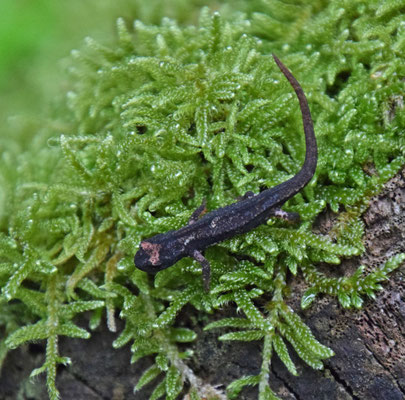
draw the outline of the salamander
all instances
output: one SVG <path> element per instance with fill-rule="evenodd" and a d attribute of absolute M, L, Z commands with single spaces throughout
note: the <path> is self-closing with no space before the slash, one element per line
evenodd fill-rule
<path fill-rule="evenodd" d="M 206 209 L 204 200 L 202 205 L 194 211 L 187 225 L 177 230 L 172 230 L 154 236 L 142 241 L 134 259 L 135 266 L 139 269 L 152 274 L 171 266 L 184 257 L 191 257 L 201 264 L 205 291 L 209 291 L 210 279 L 210 265 L 208 261 L 203 255 L 203 251 L 208 247 L 222 241 L 247 232 L 266 222 L 271 217 L 275 216 L 291 220 L 296 219 L 296 215 L 283 211 L 279 208 L 289 199 L 299 192 L 312 178 L 315 172 L 317 164 L 317 145 L 310 111 L 306 97 L 299 83 L 283 63 L 273 54 L 276 63 L 293 88 L 298 98 L 302 116 L 306 147 L 304 163 L 298 173 L 283 183 L 256 194 L 248 192 L 238 201 L 234 203 L 207 213 L 200 218 Z"/>

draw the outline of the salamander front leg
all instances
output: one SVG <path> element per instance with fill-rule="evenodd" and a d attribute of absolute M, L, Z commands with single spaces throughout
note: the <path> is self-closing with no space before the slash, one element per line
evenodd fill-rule
<path fill-rule="evenodd" d="M 190 225 L 198 220 L 198 219 L 202 214 L 206 212 L 206 200 L 205 198 L 202 202 L 202 203 L 192 214 L 189 219 L 188 224 Z"/>
<path fill-rule="evenodd" d="M 298 223 L 300 220 L 300 216 L 298 213 L 294 212 L 287 212 L 282 210 L 278 208 L 271 211 L 271 214 L 270 212 L 269 217 L 277 217 L 285 220 L 291 223 Z"/>
<path fill-rule="evenodd" d="M 211 270 L 210 265 L 208 261 L 198 250 L 194 250 L 192 256 L 195 260 L 201 264 L 202 268 L 202 277 L 205 291 L 209 293 L 210 287 L 210 280 Z"/>

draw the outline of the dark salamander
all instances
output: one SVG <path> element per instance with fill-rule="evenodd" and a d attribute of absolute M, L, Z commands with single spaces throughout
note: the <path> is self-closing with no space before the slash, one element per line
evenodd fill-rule
<path fill-rule="evenodd" d="M 184 257 L 192 257 L 202 265 L 202 272 L 205 289 L 209 291 L 210 275 L 210 266 L 202 253 L 207 247 L 239 234 L 245 233 L 264 223 L 271 217 L 276 216 L 288 219 L 295 219 L 296 215 L 290 214 L 281 210 L 280 207 L 289 199 L 299 192 L 311 179 L 314 175 L 317 163 L 317 145 L 309 107 L 304 93 L 300 85 L 291 73 L 277 57 L 273 55 L 275 61 L 280 69 L 292 86 L 298 98 L 302 115 L 306 146 L 305 161 L 300 171 L 290 179 L 272 188 L 265 190 L 258 194 L 248 192 L 240 201 L 210 212 L 199 218 L 205 209 L 205 202 L 192 214 L 188 225 L 177 230 L 159 234 L 141 242 L 139 251 L 135 255 L 134 262 L 136 267 L 149 273 L 155 273 L 171 266 Z"/>

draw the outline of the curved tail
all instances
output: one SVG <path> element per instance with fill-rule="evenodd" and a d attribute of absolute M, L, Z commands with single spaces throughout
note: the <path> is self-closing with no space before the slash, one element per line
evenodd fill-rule
<path fill-rule="evenodd" d="M 287 79 L 293 88 L 298 98 L 302 115 L 304 134 L 305 132 L 305 141 L 306 145 L 305 160 L 301 170 L 293 177 L 287 181 L 279 185 L 283 192 L 288 191 L 288 198 L 292 197 L 304 187 L 312 178 L 315 172 L 317 164 L 317 144 L 314 132 L 313 123 L 307 100 L 302 88 L 296 79 L 283 63 L 273 54 L 272 54 L 275 61 L 281 71 Z"/>

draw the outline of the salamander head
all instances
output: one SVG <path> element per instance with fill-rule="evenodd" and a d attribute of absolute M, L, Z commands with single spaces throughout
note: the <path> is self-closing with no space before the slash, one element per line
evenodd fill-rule
<path fill-rule="evenodd" d="M 136 267 L 141 270 L 150 273 L 155 273 L 171 266 L 177 262 L 180 259 L 185 256 L 184 251 L 184 247 L 178 245 L 178 243 L 172 240 L 168 240 L 166 235 L 158 235 L 147 240 L 141 242 L 138 252 L 135 254 L 134 261 Z"/>

